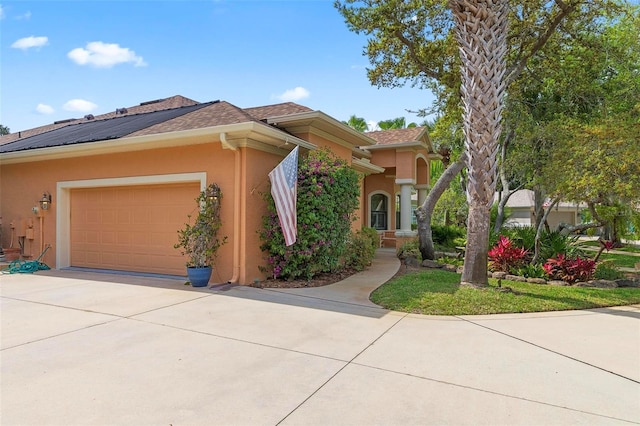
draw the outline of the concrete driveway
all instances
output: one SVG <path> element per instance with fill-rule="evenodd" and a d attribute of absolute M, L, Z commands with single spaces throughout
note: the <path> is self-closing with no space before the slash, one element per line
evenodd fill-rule
<path fill-rule="evenodd" d="M 640 424 L 640 306 L 554 313 L 451 317 L 434 317 L 391 312 L 365 304 L 327 300 L 314 294 L 236 287 L 199 290 L 184 286 L 181 281 L 99 274 L 52 271 L 35 275 L 1 275 L 1 425 L 342 425 L 511 424 Z"/>

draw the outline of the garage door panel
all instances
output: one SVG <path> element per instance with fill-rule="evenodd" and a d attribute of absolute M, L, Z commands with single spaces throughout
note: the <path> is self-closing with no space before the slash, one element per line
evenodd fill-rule
<path fill-rule="evenodd" d="M 110 188 L 92 188 L 71 190 L 71 266 L 184 275 L 185 260 L 173 246 L 177 241 L 177 232 L 194 212 L 194 204 L 200 190 L 199 183 L 154 185 Z"/>

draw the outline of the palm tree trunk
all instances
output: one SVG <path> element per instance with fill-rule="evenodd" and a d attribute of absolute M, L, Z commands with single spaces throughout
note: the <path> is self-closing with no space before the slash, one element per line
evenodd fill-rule
<path fill-rule="evenodd" d="M 508 13 L 508 0 L 449 0 L 449 5 L 453 13 L 462 65 L 461 69 L 462 79 L 461 91 L 464 108 L 464 122 L 465 144 L 468 160 L 468 173 L 467 200 L 469 204 L 469 210 L 466 253 L 461 281 L 463 285 L 478 286 L 487 286 L 487 259 L 490 218 L 490 207 L 493 201 L 497 177 L 496 169 L 505 86 L 504 80 Z"/>

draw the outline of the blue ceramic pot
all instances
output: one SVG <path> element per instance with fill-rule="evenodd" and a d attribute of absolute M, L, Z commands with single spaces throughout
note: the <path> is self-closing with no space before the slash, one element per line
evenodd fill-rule
<path fill-rule="evenodd" d="M 205 267 L 188 267 L 187 270 L 188 279 L 193 287 L 206 287 L 212 274 L 212 266 L 207 266 Z"/>

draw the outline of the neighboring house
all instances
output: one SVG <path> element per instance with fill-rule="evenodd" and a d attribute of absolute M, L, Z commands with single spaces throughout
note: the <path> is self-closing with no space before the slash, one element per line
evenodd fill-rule
<path fill-rule="evenodd" d="M 228 236 L 228 243 L 221 248 L 212 281 L 247 284 L 264 277 L 258 268 L 264 264 L 258 233 L 266 208 L 262 194 L 269 191 L 268 173 L 297 145 L 307 151 L 327 147 L 365 177 L 362 182 L 360 206 L 354 227 L 374 226 L 381 231 L 390 230 L 400 240 L 415 235 L 411 230 L 411 194 L 425 197 L 429 175 L 429 160 L 435 157 L 426 130 L 419 128 L 361 134 L 323 113 L 292 102 L 244 109 L 223 101 L 201 103 L 179 96 L 175 96 L 117 110 L 112 113 L 69 120 L 0 137 L 0 215 L 2 219 L 2 247 L 23 245 L 24 256 L 36 257 L 47 243 L 53 247 L 43 260 L 54 268 L 78 267 L 177 275 L 185 275 L 184 259 L 173 246 L 177 240 L 177 231 L 196 211 L 195 198 L 209 183 L 216 182 L 222 189 L 222 235 Z M 44 193 L 52 196 L 51 207 L 47 211 L 35 209 Z"/>
<path fill-rule="evenodd" d="M 507 226 L 531 226 L 535 224 L 535 216 L 534 212 L 535 208 L 534 192 L 531 190 L 524 189 L 514 192 L 507 202 L 507 207 L 510 211 L 510 215 L 505 224 Z M 552 209 L 547 218 L 550 229 L 557 229 L 560 224 L 576 225 L 581 223 L 581 211 L 587 207 L 576 203 L 565 202 L 561 201 Z M 498 194 L 495 195 L 497 200 Z"/>

